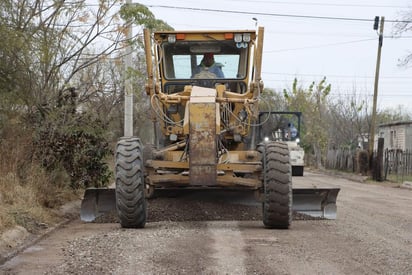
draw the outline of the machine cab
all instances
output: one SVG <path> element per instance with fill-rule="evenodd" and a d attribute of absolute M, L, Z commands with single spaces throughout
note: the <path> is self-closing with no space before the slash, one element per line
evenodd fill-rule
<path fill-rule="evenodd" d="M 246 92 L 248 86 L 252 59 L 250 55 L 256 36 L 255 31 L 223 31 L 203 32 L 185 31 L 183 32 L 158 32 L 154 34 L 155 42 L 156 57 L 158 62 L 159 77 L 162 82 L 162 92 L 169 94 L 175 93 L 183 91 L 185 86 L 190 85 L 212 88 L 217 84 L 224 84 L 229 91 L 242 94 Z"/>

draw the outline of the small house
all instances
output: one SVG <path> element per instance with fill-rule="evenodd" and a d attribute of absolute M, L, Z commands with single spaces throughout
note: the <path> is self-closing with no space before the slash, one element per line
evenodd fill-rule
<path fill-rule="evenodd" d="M 403 151 L 407 149 L 412 149 L 412 121 L 400 121 L 396 122 L 388 123 L 379 125 L 378 134 L 379 137 L 384 138 L 384 149 L 395 150 L 393 149 L 398 149 Z"/>

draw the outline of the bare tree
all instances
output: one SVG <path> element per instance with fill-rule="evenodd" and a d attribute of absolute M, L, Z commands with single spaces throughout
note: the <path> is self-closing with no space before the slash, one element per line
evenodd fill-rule
<path fill-rule="evenodd" d="M 407 33 L 412 31 L 412 9 L 408 9 L 410 10 L 404 11 L 400 14 L 401 17 L 398 23 L 395 24 L 394 29 L 394 34 L 400 37 L 403 33 Z M 412 51 L 410 51 L 401 59 L 399 64 L 402 66 L 409 66 L 412 61 Z"/>
<path fill-rule="evenodd" d="M 329 106 L 331 115 L 329 122 L 330 123 L 329 134 L 331 138 L 329 147 L 355 149 L 358 145 L 359 139 L 363 139 L 367 137 L 370 129 L 370 123 L 368 120 L 369 116 L 368 112 L 370 105 L 367 96 L 362 96 L 356 92 L 356 88 L 355 88 L 350 96 L 346 95 L 339 95 L 335 100 L 331 101 Z"/>

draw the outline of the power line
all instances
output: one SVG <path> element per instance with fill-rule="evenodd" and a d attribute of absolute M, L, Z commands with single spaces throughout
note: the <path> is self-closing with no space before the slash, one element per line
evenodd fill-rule
<path fill-rule="evenodd" d="M 412 36 L 397 36 L 391 35 L 393 36 L 383 36 L 384 38 L 391 39 L 408 39 L 412 38 Z"/>
<path fill-rule="evenodd" d="M 371 88 L 374 82 L 370 81 L 365 82 L 359 81 L 342 80 L 338 79 L 332 80 L 328 79 L 326 83 L 331 84 L 334 89 L 345 89 L 345 90 L 357 88 L 357 89 L 362 88 Z M 404 92 L 412 95 L 412 89 L 410 89 L 411 83 L 396 83 L 391 80 L 389 82 L 385 81 L 381 81 L 382 85 L 381 86 L 382 90 L 386 90 L 390 89 L 395 90 L 398 92 Z M 291 78 L 287 79 L 269 79 L 265 78 L 264 80 L 265 86 L 287 86 L 291 85 L 295 80 Z M 305 80 L 299 79 L 299 84 L 306 85 L 314 83 L 312 82 L 318 83 L 320 79 L 307 79 Z"/>
<path fill-rule="evenodd" d="M 254 0 L 253 2 L 265 3 L 272 4 L 277 4 L 296 5 L 317 6 L 324 6 L 345 7 L 355 7 L 376 8 L 408 8 L 407 6 L 387 5 L 377 5 L 357 4 L 351 4 L 331 3 L 310 2 L 298 2 L 278 1 L 263 1 Z M 241 0 L 227 0 L 225 1 L 238 2 L 245 2 L 250 3 L 250 0 L 243 1 Z"/>
<path fill-rule="evenodd" d="M 346 93 L 348 94 L 330 94 L 330 95 L 335 97 L 340 96 L 362 96 L 373 97 L 373 94 L 370 93 L 366 94 Z M 380 93 L 379 98 L 384 97 L 412 97 L 412 94 L 405 95 L 401 94 L 381 94 Z"/>
<path fill-rule="evenodd" d="M 349 44 L 357 43 L 362 42 L 376 40 L 376 38 L 370 38 L 368 39 L 358 40 L 352 41 L 342 42 L 326 44 L 320 45 L 303 47 L 286 49 L 282 49 L 271 51 L 266 51 L 263 53 L 274 53 L 281 52 L 298 50 L 309 49 L 325 47 L 342 45 Z"/>
<path fill-rule="evenodd" d="M 276 5 L 280 4 L 281 5 L 288 5 L 311 6 L 323 6 L 328 7 L 326 6 L 339 7 L 351 7 L 372 8 L 389 8 L 406 9 L 410 8 L 409 6 L 395 5 L 380 5 L 358 4 L 332 3 L 310 2 L 297 2 L 281 1 L 277 1 L 253 0 L 253 3 L 263 3 Z M 223 0 L 226 2 L 234 2 L 238 3 L 241 2 L 250 4 L 252 2 L 249 0 Z M 98 7 L 101 5 L 97 4 L 94 4 L 88 3 L 84 5 L 87 6 L 94 6 Z M 118 3 L 117 2 L 116 6 L 120 6 L 124 4 Z M 178 1 L 182 1 L 187 2 L 187 0 L 176 0 Z M 192 2 L 199 3 L 197 0 L 195 1 L 190 1 Z M 149 5 L 145 4 L 143 4 L 147 6 Z"/>
<path fill-rule="evenodd" d="M 374 22 L 374 19 L 357 18 L 343 17 L 319 16 L 307 15 L 285 14 L 273 13 L 255 12 L 249 11 L 237 11 L 233 10 L 213 9 L 205 8 L 183 7 L 179 7 L 163 5 L 150 5 L 150 4 L 146 7 L 157 8 L 175 9 L 186 10 L 196 11 L 209 12 L 227 13 L 238 14 L 242 14 L 264 16 L 282 17 L 299 18 L 309 19 L 332 20 L 348 21 L 369 22 Z M 385 20 L 386 22 L 399 23 L 412 23 L 412 21 L 408 20 Z"/>
<path fill-rule="evenodd" d="M 288 73 L 268 72 L 261 72 L 263 73 L 271 75 L 275 75 L 294 76 L 300 76 L 319 77 L 327 77 L 346 78 L 353 78 L 357 76 L 350 75 L 334 75 L 314 74 L 298 74 Z M 409 80 L 412 78 L 408 77 L 386 76 L 380 76 L 381 79 L 405 79 Z M 361 76 L 363 77 L 358 76 L 360 78 L 374 79 L 374 76 Z"/>
<path fill-rule="evenodd" d="M 405 6 L 385 5 L 377 5 L 357 4 L 344 4 L 336 3 L 338 4 L 333 3 L 329 3 L 311 2 L 295 2 L 275 1 L 258 1 L 254 0 L 253 2 L 267 3 L 270 4 L 279 4 L 296 5 L 317 6 L 324 6 L 345 7 L 359 7 L 372 8 L 370 7 L 377 8 L 408 8 Z M 250 1 L 232 0 L 225 0 L 227 1 L 242 2 L 246 2 L 250 3 Z"/>
<path fill-rule="evenodd" d="M 331 84 L 335 86 L 343 86 L 341 85 L 348 86 L 361 86 L 368 85 L 372 84 L 373 79 L 353 79 L 345 78 L 327 77 L 326 81 Z M 295 77 L 268 77 L 266 73 L 262 72 L 263 75 L 265 75 L 264 82 L 267 83 L 280 83 L 278 84 L 294 82 L 294 79 L 296 78 L 300 83 L 317 82 L 324 77 L 303 78 Z M 412 83 L 410 80 L 406 79 L 401 80 L 389 79 L 381 79 L 382 87 L 389 87 L 387 88 L 395 87 L 409 89 L 407 91 L 412 91 L 411 87 Z"/>

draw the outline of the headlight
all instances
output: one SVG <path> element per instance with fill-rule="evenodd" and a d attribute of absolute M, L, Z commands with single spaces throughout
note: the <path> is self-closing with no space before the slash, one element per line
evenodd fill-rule
<path fill-rule="evenodd" d="M 296 140 L 297 143 L 300 143 L 300 139 L 298 137 Z"/>
<path fill-rule="evenodd" d="M 251 38 L 250 33 L 246 33 L 244 34 L 243 35 L 243 41 L 246 42 L 250 42 Z"/>
<path fill-rule="evenodd" d="M 234 41 L 237 43 L 242 42 L 243 38 L 242 34 L 238 33 L 237 32 L 234 36 Z"/>
<path fill-rule="evenodd" d="M 168 42 L 172 44 L 176 42 L 176 35 L 172 34 L 171 33 L 168 37 Z"/>
<path fill-rule="evenodd" d="M 269 137 L 264 137 L 264 142 L 268 142 L 269 141 Z"/>

